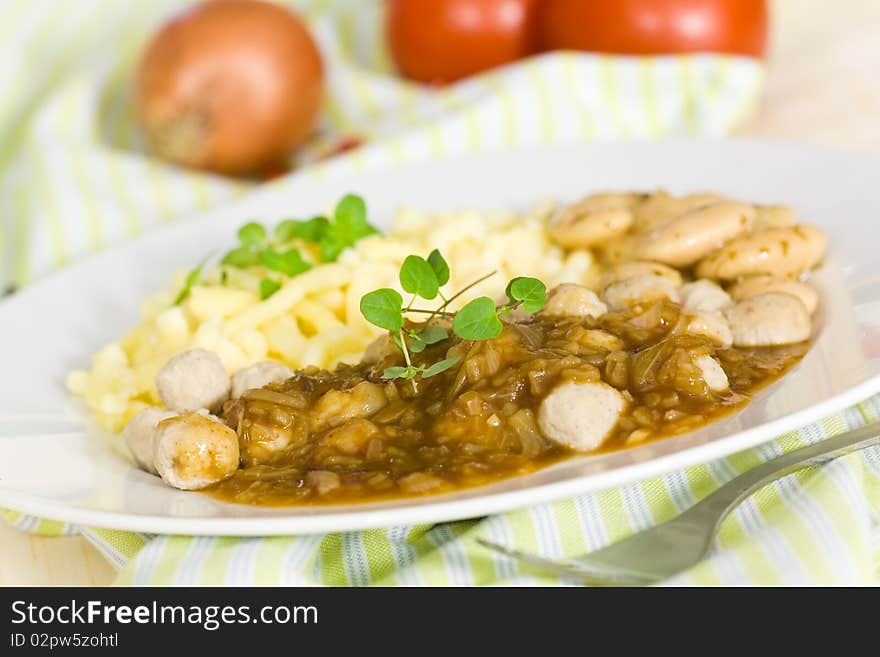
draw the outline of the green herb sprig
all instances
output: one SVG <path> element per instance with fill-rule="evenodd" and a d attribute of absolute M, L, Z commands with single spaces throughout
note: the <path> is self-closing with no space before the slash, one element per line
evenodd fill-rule
<path fill-rule="evenodd" d="M 363 237 L 378 233 L 377 229 L 368 222 L 366 205 L 363 198 L 349 193 L 341 199 L 334 210 L 332 221 L 326 217 L 319 216 L 306 220 L 287 219 L 279 223 L 272 232 L 259 222 L 252 221 L 241 226 L 237 232 L 238 244 L 224 255 L 220 262 L 222 267 L 245 268 L 260 265 L 272 272 L 289 277 L 295 277 L 311 269 L 313 265 L 292 243 L 297 239 L 315 246 L 318 261 L 322 263 L 335 262 L 344 249 L 355 245 Z M 184 286 L 175 300 L 175 304 L 179 304 L 188 297 L 191 289 L 201 277 L 205 261 L 188 273 Z M 275 276 L 261 279 L 259 286 L 261 299 L 267 299 L 280 289 L 282 284 Z M 221 283 L 225 284 L 227 278 L 226 269 L 221 269 Z"/>
<path fill-rule="evenodd" d="M 497 272 L 493 272 L 474 281 L 449 297 L 445 297 L 439 289 L 449 281 L 450 274 L 449 265 L 436 248 L 425 258 L 415 255 L 408 256 L 403 262 L 399 274 L 401 288 L 413 298 L 405 306 L 403 296 L 392 288 L 382 288 L 363 295 L 360 304 L 360 311 L 368 322 L 390 332 L 395 343 L 402 352 L 406 365 L 386 368 L 382 374 L 385 379 L 410 379 L 416 388 L 416 378 L 430 378 L 455 366 L 460 359 L 456 357 L 447 358 L 429 365 L 413 363 L 411 354 L 422 352 L 429 346 L 451 337 L 445 328 L 427 323 L 435 317 L 452 317 L 452 333 L 465 340 L 486 340 L 498 337 L 504 328 L 500 318 L 520 307 L 531 314 L 540 310 L 546 300 L 546 285 L 536 278 L 517 277 L 509 281 L 506 287 L 507 303 L 498 305 L 490 297 L 482 296 L 471 300 L 456 313 L 448 312 L 450 303 Z M 429 314 L 424 326 L 419 329 L 406 329 L 406 313 Z M 443 301 L 436 310 L 413 307 L 417 299 L 431 301 L 439 297 Z"/>

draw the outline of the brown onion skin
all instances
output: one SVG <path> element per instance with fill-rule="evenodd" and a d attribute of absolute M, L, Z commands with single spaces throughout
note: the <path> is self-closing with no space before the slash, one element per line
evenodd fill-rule
<path fill-rule="evenodd" d="M 317 47 L 303 22 L 287 9 L 258 0 L 211 0 L 185 11 L 165 24 L 147 45 L 136 71 L 135 94 L 138 118 L 152 147 L 162 156 L 178 164 L 228 174 L 249 174 L 277 164 L 313 133 L 320 112 L 324 88 L 323 62 Z"/>

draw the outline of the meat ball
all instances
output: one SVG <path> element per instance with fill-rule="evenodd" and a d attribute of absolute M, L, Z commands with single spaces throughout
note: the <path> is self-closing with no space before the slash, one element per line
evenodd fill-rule
<path fill-rule="evenodd" d="M 203 349 L 193 349 L 181 353 L 170 359 L 157 373 L 155 381 L 160 398 L 167 407 L 179 413 L 187 413 L 203 409 L 218 411 L 229 397 L 231 386 L 231 381 L 219 357 L 213 352 Z"/>
<path fill-rule="evenodd" d="M 754 208 L 746 204 L 734 202 L 721 202 L 694 209 L 683 214 L 666 224 L 652 231 L 642 234 L 634 251 L 640 259 L 652 260 L 675 266 L 689 266 L 704 258 L 724 243 L 750 230 L 755 214 Z"/>
<path fill-rule="evenodd" d="M 722 312 L 710 310 L 697 310 L 683 313 L 675 330 L 676 333 L 687 333 L 693 335 L 700 335 L 708 338 L 720 346 L 726 348 L 731 346 L 733 339 L 729 323 Z"/>
<path fill-rule="evenodd" d="M 580 285 L 572 284 L 561 284 L 550 291 L 549 297 L 541 311 L 544 316 L 599 317 L 607 312 L 607 307 L 594 292 Z"/>
<path fill-rule="evenodd" d="M 678 303 L 680 299 L 678 291 L 672 282 L 666 277 L 654 274 L 643 274 L 619 281 L 606 287 L 602 294 L 603 299 L 613 310 L 622 310 L 637 305 L 654 302 L 665 298 Z"/>
<path fill-rule="evenodd" d="M 826 237 L 823 231 L 813 226 L 798 225 L 789 227 L 766 228 L 733 239 L 704 259 L 697 265 L 696 272 L 699 277 L 727 280 L 734 280 L 740 277 L 764 274 L 779 277 L 795 277 L 816 266 L 823 258 L 826 245 Z"/>
<path fill-rule="evenodd" d="M 762 206 L 756 206 L 756 216 L 753 228 L 755 230 L 760 230 L 764 228 L 794 226 L 797 222 L 796 214 L 793 209 L 785 206 Z"/>
<path fill-rule="evenodd" d="M 681 215 L 692 210 L 714 204 L 726 200 L 717 193 L 699 193 L 681 197 L 674 197 L 663 191 L 657 191 L 635 208 L 635 218 L 634 229 L 639 232 L 646 232 L 652 230 L 669 222 Z"/>
<path fill-rule="evenodd" d="M 677 270 L 661 263 L 648 261 L 631 261 L 616 266 L 603 273 L 599 280 L 598 289 L 604 289 L 612 284 L 626 279 L 645 274 L 653 274 L 667 278 L 676 288 L 682 285 L 682 274 Z"/>
<path fill-rule="evenodd" d="M 248 390 L 263 387 L 267 384 L 285 380 L 295 375 L 294 371 L 288 367 L 275 361 L 260 361 L 235 373 L 231 381 L 232 387 L 231 398 L 237 399 Z"/>
<path fill-rule="evenodd" d="M 312 410 L 312 431 L 319 431 L 341 425 L 355 418 L 366 418 L 379 411 L 387 405 L 388 399 L 382 386 L 368 381 L 362 381 L 349 390 L 330 390 L 317 400 Z"/>
<path fill-rule="evenodd" d="M 395 344 L 390 334 L 387 332 L 381 335 L 371 342 L 365 349 L 361 362 L 367 364 L 376 364 L 400 353 L 399 349 Z"/>
<path fill-rule="evenodd" d="M 722 392 L 729 389 L 729 384 L 728 377 L 718 361 L 710 355 L 705 354 L 697 357 L 694 361 L 694 363 L 700 372 L 703 380 L 709 389 L 715 392 Z"/>
<path fill-rule="evenodd" d="M 733 304 L 730 295 L 714 282 L 706 279 L 699 280 L 683 285 L 679 291 L 683 310 L 688 311 L 719 311 Z"/>
<path fill-rule="evenodd" d="M 738 301 L 753 297 L 768 292 L 780 292 L 790 294 L 798 298 L 804 305 L 810 315 L 814 314 L 818 306 L 819 301 L 818 294 L 810 285 L 793 279 L 781 278 L 770 276 L 754 276 L 745 278 L 731 286 L 729 290 L 731 297 Z"/>
<path fill-rule="evenodd" d="M 176 416 L 174 412 L 157 407 L 148 407 L 130 419 L 122 432 L 127 446 L 139 467 L 143 470 L 152 474 L 158 474 L 154 462 L 154 440 L 158 423 L 164 420 Z"/>
<path fill-rule="evenodd" d="M 209 416 L 197 412 L 162 420 L 158 425 L 154 445 L 155 468 L 164 481 L 173 487 L 185 490 L 197 490 L 218 482 L 232 475 L 239 468 L 239 441 L 235 431 Z"/>
<path fill-rule="evenodd" d="M 594 245 L 622 235 L 628 230 L 633 221 L 632 209 L 640 199 L 640 195 L 607 193 L 589 196 L 564 208 L 554 217 L 549 226 L 550 234 L 557 243 L 569 248 L 588 248 Z"/>
<path fill-rule="evenodd" d="M 811 322 L 807 310 L 799 299 L 789 294 L 777 292 L 769 292 L 740 301 L 725 312 L 730 325 L 734 346 L 743 347 L 772 346 L 798 343 L 809 339 L 811 332 Z"/>
<path fill-rule="evenodd" d="M 604 383 L 597 382 L 583 383 L 570 382 L 557 386 L 541 403 L 538 416 L 539 428 L 548 439 L 577 451 L 588 452 L 596 449 L 603 443 L 615 426 L 626 405 L 626 400 L 618 390 Z"/>

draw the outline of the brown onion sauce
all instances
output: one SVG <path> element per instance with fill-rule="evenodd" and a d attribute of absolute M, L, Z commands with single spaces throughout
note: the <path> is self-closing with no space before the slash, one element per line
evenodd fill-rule
<path fill-rule="evenodd" d="M 414 356 L 415 362 L 429 364 L 454 355 L 462 358 L 455 367 L 435 377 L 418 381 L 417 392 L 408 380 L 383 381 L 383 368 L 403 363 L 399 351 L 390 349 L 375 364 L 342 365 L 331 371 L 308 369 L 287 381 L 250 392 L 224 409 L 224 420 L 239 432 L 244 466 L 231 477 L 208 490 L 217 497 L 230 502 L 266 505 L 334 504 L 384 500 L 454 491 L 530 472 L 578 454 L 543 437 L 537 423 L 539 405 L 558 383 L 603 381 L 619 389 L 631 400 L 612 433 L 595 455 L 695 430 L 747 404 L 752 394 L 792 368 L 809 349 L 809 343 L 756 349 L 718 348 L 703 337 L 670 332 L 679 320 L 680 306 L 666 301 L 625 313 L 606 314 L 601 319 L 533 317 L 521 323 L 507 323 L 501 336 L 491 341 L 471 342 L 451 338 Z M 702 353 L 717 357 L 730 380 L 730 390 L 720 394 L 709 390 L 691 361 Z"/>

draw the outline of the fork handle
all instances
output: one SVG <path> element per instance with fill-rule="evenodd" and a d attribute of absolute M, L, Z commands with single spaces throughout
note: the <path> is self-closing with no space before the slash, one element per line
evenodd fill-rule
<path fill-rule="evenodd" d="M 767 461 L 736 477 L 693 506 L 682 514 L 695 522 L 709 522 L 714 515 L 716 528 L 733 509 L 745 499 L 762 487 L 805 466 L 820 464 L 837 457 L 875 445 L 880 445 L 880 421 L 866 425 L 782 455 Z"/>

